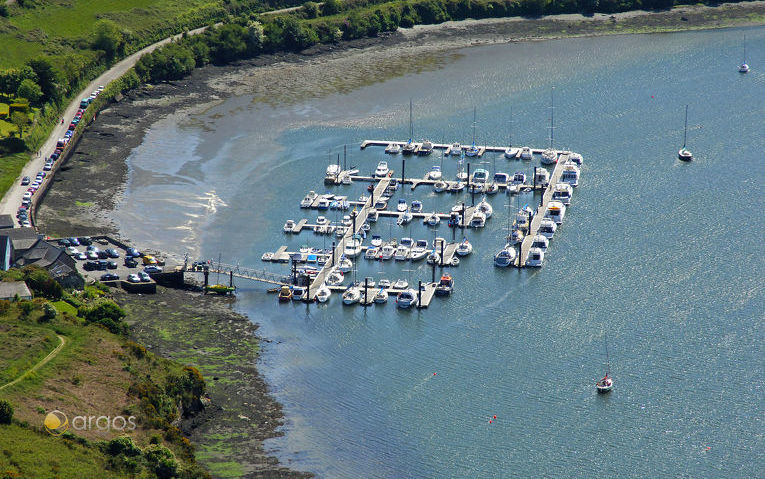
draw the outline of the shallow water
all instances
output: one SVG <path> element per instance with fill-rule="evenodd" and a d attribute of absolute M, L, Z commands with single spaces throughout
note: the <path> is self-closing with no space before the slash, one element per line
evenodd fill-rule
<path fill-rule="evenodd" d="M 116 220 L 137 244 L 233 262 L 286 271 L 260 262 L 260 255 L 284 245 L 330 246 L 331 241 L 308 232 L 288 238 L 280 230 L 286 219 L 316 218 L 297 206 L 307 190 L 325 191 L 321 179 L 329 157 L 336 159 L 347 142 L 347 163 L 369 173 L 384 156 L 381 148 L 358 149 L 361 139 L 407 139 L 409 96 L 415 99 L 415 138 L 470 144 L 473 107 L 477 107 L 476 140 L 478 144 L 547 146 L 551 89 L 555 88 L 555 145 L 583 153 L 585 161 L 579 188 L 540 270 L 499 270 L 491 262 L 502 243 L 508 210 L 539 200 L 532 195 L 489 197 L 496 213 L 483 231 L 466 231 L 476 250 L 453 271 L 456 293 L 422 311 L 399 310 L 393 305 L 345 308 L 336 296 L 327 305 L 278 304 L 263 285 L 239 282 L 238 304 L 273 342 L 265 345 L 261 368 L 286 412 L 285 436 L 266 443 L 287 465 L 326 477 L 424 477 L 593 476 L 595 467 L 602 476 L 755 477 L 765 469 L 763 422 L 764 305 L 762 272 L 765 88 L 765 27 L 715 31 L 557 40 L 465 49 L 441 69 L 403 76 L 338 95 L 312 98 L 278 110 L 241 95 L 199 115 L 171 117 L 158 122 L 130 157 L 130 181 Z M 360 261 L 357 277 L 430 279 L 431 269 L 424 264 Z M 422 200 L 426 210 L 444 210 L 471 197 L 405 189 L 404 198 Z M 433 239 L 434 232 L 415 222 L 405 229 L 381 220 L 371 232 L 387 236 Z M 471 166 L 506 172 L 531 171 L 532 165 L 489 154 Z M 606 397 L 596 395 L 592 383 L 605 372 L 605 336 L 616 389 Z M 688 165 L 677 161 L 686 103 L 689 107 L 688 145 L 697 159 Z M 407 176 L 422 176 L 440 156 L 407 160 Z M 745 32 L 751 73 L 737 74 Z M 336 188 L 354 199 L 365 191 L 366 184 Z M 457 173 L 455 159 L 442 161 L 446 177 Z M 401 158 L 387 158 L 398 175 Z M 444 224 L 437 235 L 452 237 Z"/>

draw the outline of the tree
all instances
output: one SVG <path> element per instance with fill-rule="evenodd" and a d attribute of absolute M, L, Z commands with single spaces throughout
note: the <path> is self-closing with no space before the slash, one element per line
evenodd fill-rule
<path fill-rule="evenodd" d="M 326 16 L 335 14 L 340 12 L 342 8 L 342 2 L 339 0 L 325 0 L 322 7 L 322 14 Z"/>
<path fill-rule="evenodd" d="M 62 75 L 60 71 L 54 67 L 48 58 L 44 57 L 36 57 L 27 62 L 25 68 L 29 68 L 36 76 L 36 82 L 39 86 L 43 95 L 41 99 L 41 103 L 53 101 L 57 102 L 61 97 L 61 93 L 59 89 L 59 84 L 61 83 Z"/>
<path fill-rule="evenodd" d="M 119 51 L 123 44 L 123 37 L 119 28 L 115 22 L 107 19 L 102 19 L 95 23 L 95 33 L 93 41 L 93 47 L 104 51 L 108 58 L 113 58 L 115 54 Z"/>
<path fill-rule="evenodd" d="M 30 120 L 28 114 L 18 111 L 14 111 L 11 115 L 11 123 L 15 125 L 18 130 L 19 134 L 19 138 L 23 138 L 23 132 L 24 128 L 30 124 Z"/>
<path fill-rule="evenodd" d="M 19 86 L 16 92 L 16 96 L 26 99 L 33 104 L 38 105 L 38 101 L 42 98 L 43 94 L 42 90 L 38 84 L 29 79 L 24 79 Z"/>
<path fill-rule="evenodd" d="M 6 400 L 0 400 L 0 424 L 11 424 L 14 411 L 13 407 L 12 407 L 11 403 Z"/>
<path fill-rule="evenodd" d="M 171 478 L 176 474 L 178 464 L 172 451 L 165 447 L 157 444 L 151 444 L 145 450 L 144 455 L 150 467 L 160 479 Z"/>
<path fill-rule="evenodd" d="M 319 11 L 319 7 L 317 3 L 312 1 L 308 1 L 303 6 L 303 12 L 305 17 L 310 19 L 317 18 Z"/>

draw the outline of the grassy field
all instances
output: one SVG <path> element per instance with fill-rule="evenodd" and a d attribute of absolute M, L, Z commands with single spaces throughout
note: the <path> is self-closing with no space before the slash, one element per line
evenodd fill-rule
<path fill-rule="evenodd" d="M 0 447 L 0 477 L 47 478 L 109 478 L 124 477 L 105 469 L 106 458 L 100 451 L 63 437 L 54 438 L 45 432 L 37 432 L 25 427 L 14 425 L 0 425 L 0 436 L 2 440 Z"/>
<path fill-rule="evenodd" d="M 0 344 L 0 386 L 11 381 L 43 358 L 60 343 L 52 330 L 18 322 L 0 321 L 0 336 L 2 340 Z"/>

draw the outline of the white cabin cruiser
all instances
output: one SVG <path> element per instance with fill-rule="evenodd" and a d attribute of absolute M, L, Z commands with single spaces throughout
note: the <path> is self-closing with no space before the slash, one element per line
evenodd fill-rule
<path fill-rule="evenodd" d="M 342 272 L 336 270 L 332 270 L 327 276 L 326 283 L 331 286 L 338 285 L 342 283 L 344 279 L 344 276 Z"/>
<path fill-rule="evenodd" d="M 401 146 L 397 143 L 391 143 L 385 148 L 385 153 L 390 154 L 399 154 L 401 151 Z"/>
<path fill-rule="evenodd" d="M 545 236 L 546 238 L 551 239 L 554 237 L 555 232 L 557 228 L 557 224 L 550 218 L 545 217 L 541 220 L 539 228 L 538 233 Z"/>
<path fill-rule="evenodd" d="M 414 240 L 411 238 L 407 237 L 403 237 L 399 242 L 400 245 L 403 245 L 411 249 L 414 245 Z"/>
<path fill-rule="evenodd" d="M 361 298 L 361 291 L 356 287 L 351 286 L 344 292 L 342 296 L 344 304 L 349 305 L 357 303 Z"/>
<path fill-rule="evenodd" d="M 470 223 L 470 227 L 477 228 L 481 228 L 485 226 L 486 219 L 486 215 L 480 211 L 476 211 L 471 219 Z"/>
<path fill-rule="evenodd" d="M 544 216 L 551 218 L 556 224 L 561 224 L 565 215 L 566 210 L 566 206 L 562 202 L 558 201 L 552 201 L 548 203 L 547 210 Z"/>
<path fill-rule="evenodd" d="M 420 146 L 420 149 L 418 150 L 418 154 L 423 156 L 432 154 L 434 148 L 433 143 L 428 140 L 424 140 Z"/>
<path fill-rule="evenodd" d="M 345 256 L 341 256 L 341 258 L 339 261 L 337 268 L 338 271 L 344 273 L 349 272 L 353 268 L 353 264 L 351 260 Z"/>
<path fill-rule="evenodd" d="M 388 243 L 387 243 L 381 247 L 379 257 L 383 260 L 389 260 L 394 256 L 396 249 L 392 244 Z"/>
<path fill-rule="evenodd" d="M 538 248 L 544 251 L 548 249 L 549 241 L 547 237 L 541 234 L 538 234 L 533 237 L 531 248 Z"/>
<path fill-rule="evenodd" d="M 449 150 L 449 154 L 452 155 L 460 155 L 462 152 L 462 147 L 460 143 L 454 143 L 450 146 Z"/>
<path fill-rule="evenodd" d="M 378 259 L 379 253 L 380 251 L 378 247 L 370 247 L 365 250 L 364 258 L 367 259 L 373 260 Z"/>
<path fill-rule="evenodd" d="M 409 259 L 410 251 L 408 247 L 403 245 L 399 245 L 396 249 L 394 255 L 394 260 L 399 261 L 404 261 Z"/>
<path fill-rule="evenodd" d="M 509 181 L 510 177 L 507 173 L 499 172 L 494 174 L 494 178 L 493 179 L 494 183 L 498 184 L 499 185 L 506 185 Z"/>
<path fill-rule="evenodd" d="M 404 309 L 408 308 L 416 302 L 417 297 L 415 291 L 411 289 L 407 289 L 399 293 L 396 300 L 397 306 Z"/>
<path fill-rule="evenodd" d="M 508 147 L 504 152 L 504 156 L 509 159 L 517 159 L 518 156 L 520 152 L 520 149 L 516 147 Z"/>
<path fill-rule="evenodd" d="M 329 299 L 331 295 L 331 291 L 327 286 L 323 285 L 318 289 L 318 290 L 316 294 L 316 298 L 318 302 L 323 303 L 327 302 Z"/>
<path fill-rule="evenodd" d="M 318 202 L 316 207 L 320 210 L 328 210 L 331 202 L 329 198 L 325 197 L 321 197 Z"/>
<path fill-rule="evenodd" d="M 579 166 L 581 166 L 583 162 L 583 158 L 581 154 L 573 152 L 570 152 L 568 156 L 568 161 L 572 162 Z"/>
<path fill-rule="evenodd" d="M 570 204 L 572 196 L 573 191 L 571 186 L 567 183 L 556 183 L 554 187 L 552 195 L 552 200 L 556 200 L 561 202 L 567 206 Z"/>
<path fill-rule="evenodd" d="M 396 207 L 397 211 L 402 212 L 406 211 L 408 207 L 408 205 L 405 199 L 401 198 L 402 199 L 399 199 Z"/>
<path fill-rule="evenodd" d="M 434 165 L 431 169 L 428 174 L 428 179 L 434 180 L 438 180 L 441 179 L 442 175 L 441 169 L 439 165 Z"/>
<path fill-rule="evenodd" d="M 380 161 L 375 171 L 375 177 L 381 178 L 387 176 L 390 170 L 386 161 Z"/>
<path fill-rule="evenodd" d="M 292 233 L 296 225 L 294 221 L 292 220 L 287 220 L 282 230 L 286 233 Z"/>
<path fill-rule="evenodd" d="M 427 216 L 424 220 L 424 222 L 431 226 L 437 226 L 440 222 L 440 218 L 437 213 L 433 212 L 431 215 Z"/>
<path fill-rule="evenodd" d="M 462 181 L 458 181 L 450 184 L 449 183 L 448 190 L 449 192 L 454 193 L 461 192 L 465 187 L 466 183 Z"/>
<path fill-rule="evenodd" d="M 386 289 L 382 288 L 375 294 L 375 295 L 373 299 L 376 304 L 383 304 L 387 303 L 389 294 L 384 290 Z"/>
<path fill-rule="evenodd" d="M 568 161 L 563 165 L 563 169 L 561 174 L 560 181 L 574 187 L 578 186 L 578 182 L 580 174 L 580 170 L 576 164 L 572 162 Z"/>
<path fill-rule="evenodd" d="M 392 289 L 406 289 L 409 285 L 408 281 L 407 281 L 403 279 L 399 279 L 391 285 Z"/>
<path fill-rule="evenodd" d="M 342 170 L 339 164 L 330 164 L 326 169 L 325 182 L 330 182 L 328 181 L 334 182 L 340 174 Z"/>
<path fill-rule="evenodd" d="M 550 179 L 550 175 L 548 170 L 544 168 L 540 167 L 535 167 L 535 174 L 534 181 L 536 185 L 540 185 L 546 187 L 549 183 Z"/>
<path fill-rule="evenodd" d="M 411 204 L 411 211 L 414 213 L 418 213 L 422 211 L 423 205 L 421 201 L 417 200 L 413 200 Z"/>
<path fill-rule="evenodd" d="M 530 248 L 526 262 L 526 266 L 533 267 L 541 267 L 544 260 L 544 251 L 538 248 Z"/>
<path fill-rule="evenodd" d="M 374 247 L 378 247 L 382 246 L 382 240 L 381 236 L 377 235 L 373 235 L 371 239 L 371 245 Z"/>
<path fill-rule="evenodd" d="M 379 214 L 377 210 L 373 209 L 368 212 L 367 221 L 370 222 L 375 222 L 378 220 Z"/>
<path fill-rule="evenodd" d="M 410 251 L 410 259 L 413 261 L 418 261 L 424 258 L 428 255 L 429 250 L 427 248 L 427 241 L 423 240 L 418 240 L 414 247 Z"/>
<path fill-rule="evenodd" d="M 317 197 L 319 195 L 313 191 L 309 191 L 309 192 L 304 198 L 301 202 L 300 205 L 301 208 L 310 208 Z"/>
<path fill-rule="evenodd" d="M 434 191 L 437 192 L 442 192 L 448 188 L 448 184 L 444 181 L 440 180 L 441 181 L 436 181 L 433 186 Z"/>
<path fill-rule="evenodd" d="M 511 180 L 511 184 L 514 185 L 518 185 L 525 184 L 527 178 L 524 172 L 516 172 L 513 176 Z"/>
<path fill-rule="evenodd" d="M 411 212 L 407 210 L 408 211 L 404 211 L 401 215 L 400 214 L 397 220 L 397 225 L 401 226 L 404 225 L 408 224 L 413 218 L 413 216 Z"/>
<path fill-rule="evenodd" d="M 473 250 L 472 244 L 465 238 L 458 246 L 456 250 L 457 255 L 461 256 L 465 256 L 470 254 Z"/>
<path fill-rule="evenodd" d="M 502 267 L 506 267 L 512 264 L 516 257 L 516 251 L 509 243 L 494 256 L 494 262 L 495 266 Z"/>
<path fill-rule="evenodd" d="M 524 147 L 521 149 L 520 156 L 521 160 L 530 160 L 534 157 L 533 156 L 531 149 L 528 147 Z"/>

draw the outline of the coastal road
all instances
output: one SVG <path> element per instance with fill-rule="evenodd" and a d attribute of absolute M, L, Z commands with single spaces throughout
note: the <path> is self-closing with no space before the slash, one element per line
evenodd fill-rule
<path fill-rule="evenodd" d="M 37 173 L 43 170 L 45 158 L 54 152 L 57 140 L 63 137 L 70 122 L 76 113 L 82 98 L 86 98 L 100 85 L 105 85 L 125 74 L 128 70 L 134 66 L 140 57 L 174 40 L 181 38 L 182 33 L 165 39 L 144 48 L 122 60 L 91 82 L 88 86 L 79 93 L 66 108 L 63 114 L 64 122 L 56 125 L 51 134 L 40 149 L 39 154 L 34 153 L 29 161 L 24 167 L 20 175 L 11 187 L 0 201 L 0 214 L 10 214 L 14 219 L 14 227 L 20 227 L 19 223 L 15 216 L 28 186 L 21 186 L 20 181 L 23 176 L 29 176 L 33 180 Z M 206 30 L 207 26 L 187 32 L 191 35 L 198 34 Z M 45 182 L 52 181 L 52 174 L 45 177 Z"/>

